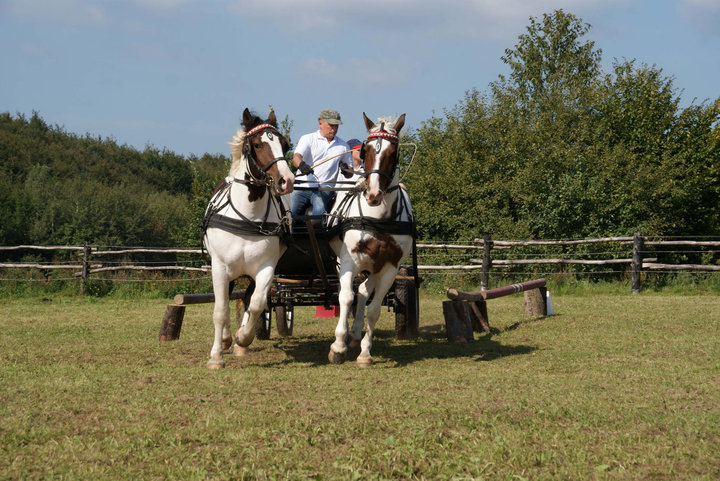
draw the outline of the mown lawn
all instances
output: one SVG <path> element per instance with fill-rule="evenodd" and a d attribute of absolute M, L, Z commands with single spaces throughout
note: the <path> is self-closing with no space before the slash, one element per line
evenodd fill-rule
<path fill-rule="evenodd" d="M 189 306 L 179 342 L 158 343 L 157 336 L 165 301 L 69 298 L 1 300 L 0 305 L 0 479 L 621 479 L 720 479 L 720 296 L 640 295 L 552 296 L 557 316 L 524 319 L 521 295 L 488 301 L 492 332 L 466 344 L 449 344 L 445 338 L 441 295 L 422 293 L 420 339 L 411 343 L 392 339 L 393 317 L 384 311 L 374 349 L 375 366 L 360 370 L 352 361 L 340 366 L 328 365 L 327 352 L 333 337 L 334 319 L 314 319 L 312 309 L 297 309 L 294 338 L 254 342 L 247 358 L 225 357 L 227 368 L 216 372 L 205 369 L 212 338 L 211 305 Z"/>

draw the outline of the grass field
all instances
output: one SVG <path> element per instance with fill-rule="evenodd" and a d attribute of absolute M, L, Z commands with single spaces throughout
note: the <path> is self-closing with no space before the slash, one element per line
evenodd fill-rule
<path fill-rule="evenodd" d="M 247 358 L 226 357 L 227 369 L 209 372 L 205 367 L 212 341 L 211 305 L 189 306 L 179 342 L 158 343 L 157 336 L 165 301 L 69 298 L 1 300 L 0 312 L 0 479 L 529 479 L 646 479 L 669 480 L 720 478 L 720 295 L 553 295 L 556 316 L 531 319 L 523 318 L 522 295 L 488 301 L 492 332 L 466 344 L 449 344 L 445 339 L 441 294 L 421 294 L 421 338 L 414 342 L 394 341 L 392 315 L 384 311 L 373 353 L 376 365 L 360 370 L 353 361 L 337 367 L 326 362 L 335 320 L 313 318 L 311 309 L 298 310 L 293 338 L 254 342 Z"/>

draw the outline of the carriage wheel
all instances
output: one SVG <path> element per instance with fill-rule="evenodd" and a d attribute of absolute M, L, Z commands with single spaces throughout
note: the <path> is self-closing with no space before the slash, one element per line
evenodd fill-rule
<path fill-rule="evenodd" d="M 396 320 L 395 329 L 396 339 L 400 340 L 417 338 L 419 329 L 419 299 L 417 287 L 413 281 L 407 280 L 397 280 L 395 284 L 395 316 Z M 401 268 L 400 275 L 411 275 L 412 269 Z"/>
<path fill-rule="evenodd" d="M 280 305 L 275 307 L 276 328 L 280 337 L 288 337 L 292 336 L 294 324 L 293 320 L 294 314 L 293 306 Z"/>
<path fill-rule="evenodd" d="M 264 310 L 261 314 L 258 320 L 256 328 L 256 338 L 262 340 L 267 340 L 270 338 L 271 322 L 271 312 L 268 310 Z"/>

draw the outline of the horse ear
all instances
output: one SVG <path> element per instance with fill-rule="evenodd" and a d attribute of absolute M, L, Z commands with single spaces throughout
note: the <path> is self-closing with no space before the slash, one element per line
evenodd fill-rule
<path fill-rule="evenodd" d="M 375 126 L 374 122 L 373 122 L 368 118 L 364 112 L 363 111 L 363 116 L 367 131 L 369 132 Z"/>
<path fill-rule="evenodd" d="M 394 127 L 396 134 L 399 134 L 400 131 L 404 125 L 405 119 L 406 114 L 404 112 L 398 119 Z"/>
<path fill-rule="evenodd" d="M 274 110 L 271 110 L 269 115 L 267 121 L 273 125 L 277 126 L 277 119 Z"/>
<path fill-rule="evenodd" d="M 250 128 L 253 119 L 253 115 L 250 112 L 248 108 L 245 108 L 244 112 L 243 113 L 243 124 L 246 130 Z"/>

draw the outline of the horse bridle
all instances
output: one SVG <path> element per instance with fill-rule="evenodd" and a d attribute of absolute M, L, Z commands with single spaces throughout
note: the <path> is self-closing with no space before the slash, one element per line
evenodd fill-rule
<path fill-rule="evenodd" d="M 399 139 L 398 135 L 387 132 L 374 132 L 369 134 L 366 141 L 361 148 L 360 155 L 363 160 L 365 159 L 365 145 L 371 140 L 376 139 L 387 140 L 392 144 L 399 146 Z M 365 178 L 374 173 L 376 173 L 386 178 L 389 184 L 392 183 L 397 165 L 398 163 L 396 159 L 391 172 L 388 174 L 379 168 L 367 171 L 362 174 Z M 390 186 L 382 192 L 390 192 L 398 188 L 398 186 Z M 381 147 L 381 143 L 378 143 L 376 150 L 376 155 L 379 154 Z M 396 158 L 398 154 L 397 148 L 395 153 Z"/>
<path fill-rule="evenodd" d="M 251 168 L 248 173 L 249 173 L 256 185 L 263 185 L 270 186 L 272 183 L 272 177 L 267 174 L 269 169 L 278 162 L 286 160 L 285 157 L 276 157 L 264 167 L 261 166 L 253 154 L 253 150 L 250 146 L 249 140 L 251 136 L 266 130 L 269 130 L 268 135 L 271 141 L 273 133 L 280 138 L 283 138 L 275 126 L 269 123 L 262 123 L 251 129 L 246 133 L 246 138 L 248 139 L 245 145 L 247 157 L 253 162 L 255 167 L 262 172 L 262 178 L 258 179 L 253 173 Z"/>

